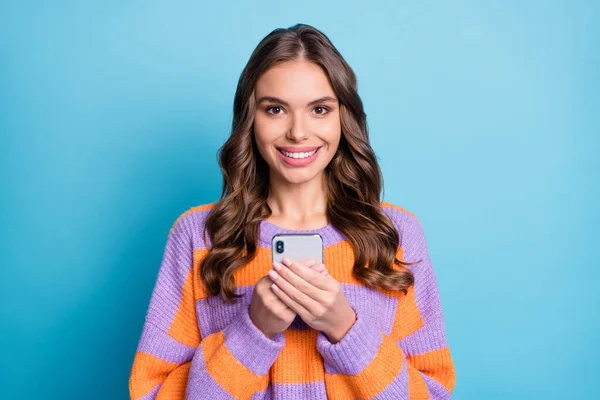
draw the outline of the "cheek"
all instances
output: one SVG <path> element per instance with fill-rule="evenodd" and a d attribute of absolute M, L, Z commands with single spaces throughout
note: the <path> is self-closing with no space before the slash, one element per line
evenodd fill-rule
<path fill-rule="evenodd" d="M 270 158 L 271 160 L 275 156 L 272 152 L 272 145 L 278 136 L 276 132 L 273 128 L 273 125 L 269 123 L 266 123 L 259 118 L 255 120 L 253 128 L 255 141 L 260 154 L 269 164 L 271 163 Z"/>
<path fill-rule="evenodd" d="M 341 127 L 339 121 L 332 120 L 331 122 L 323 126 L 321 130 L 321 136 L 324 140 L 328 142 L 329 146 L 334 149 L 338 147 L 337 146 L 341 138 Z"/>
<path fill-rule="evenodd" d="M 257 143 L 261 143 L 266 145 L 273 142 L 280 134 L 281 129 L 278 124 L 260 117 L 256 117 L 254 123 L 254 131 Z"/>
<path fill-rule="evenodd" d="M 321 133 L 323 137 L 323 139 L 333 143 L 339 141 L 341 133 L 341 122 L 338 114 L 332 116 L 319 122 L 318 126 Z"/>

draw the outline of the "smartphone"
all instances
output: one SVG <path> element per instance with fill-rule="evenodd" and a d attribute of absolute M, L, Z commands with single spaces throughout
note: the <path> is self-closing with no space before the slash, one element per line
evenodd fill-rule
<path fill-rule="evenodd" d="M 323 263 L 324 253 L 322 236 L 318 234 L 306 233 L 300 233 L 296 234 L 277 234 L 272 237 L 272 258 L 273 262 L 280 262 L 286 257 L 296 262 L 301 263 L 310 259 L 315 260 L 317 265 Z"/>

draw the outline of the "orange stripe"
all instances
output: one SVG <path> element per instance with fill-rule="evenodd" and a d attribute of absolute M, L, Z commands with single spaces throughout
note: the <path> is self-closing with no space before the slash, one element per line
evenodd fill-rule
<path fill-rule="evenodd" d="M 240 363 L 227 348 L 224 342 L 225 339 L 223 331 L 207 336 L 201 343 L 207 370 L 215 382 L 218 384 L 233 397 L 239 399 L 250 399 L 254 393 L 266 390 L 269 382 L 269 375 L 261 376 L 257 375 Z"/>
<path fill-rule="evenodd" d="M 268 271 L 272 268 L 271 255 L 271 250 L 260 247 L 257 250 L 257 255 L 255 259 L 242 267 L 237 269 L 233 274 L 237 288 L 238 287 L 249 285 L 255 285 L 258 280 L 267 275 Z M 209 297 L 206 288 L 201 280 L 200 271 L 200 263 L 205 258 L 208 253 L 209 249 L 195 249 L 193 255 L 194 286 L 195 301 L 206 299 Z"/>
<path fill-rule="evenodd" d="M 206 288 L 201 280 L 200 269 L 200 264 L 207 255 L 209 251 L 208 249 L 196 249 L 193 253 L 193 268 L 192 266 L 193 273 L 194 297 L 196 301 L 207 298 L 208 296 Z"/>
<path fill-rule="evenodd" d="M 414 293 L 414 286 L 410 286 L 405 296 L 403 292 L 381 289 L 380 292 L 397 300 L 396 314 L 391 336 L 398 340 L 408 336 L 423 326 L 423 321 L 417 306 Z M 354 259 L 354 254 L 351 244 L 347 241 L 342 241 L 324 249 L 324 261 L 330 275 L 343 284 L 363 285 L 352 273 L 352 263 Z M 257 281 L 266 276 L 272 265 L 272 257 L 270 249 L 258 247 L 256 257 L 253 261 L 237 270 L 233 273 L 237 287 L 255 285 Z M 205 249 L 194 250 L 195 290 L 195 300 L 208 298 L 206 290 L 200 281 L 199 270 L 201 261 L 209 251 Z M 403 260 L 404 249 L 398 248 L 396 255 L 398 259 Z M 394 270 L 400 270 L 399 266 L 393 266 Z"/>
<path fill-rule="evenodd" d="M 272 257 L 271 250 L 261 247 L 257 247 L 257 252 L 255 257 L 251 262 L 236 270 L 233 275 L 237 286 L 239 287 L 249 285 L 253 285 L 263 277 L 267 275 L 268 271 L 272 268 Z"/>
<path fill-rule="evenodd" d="M 353 276 L 352 267 L 354 259 L 354 252 L 349 241 L 341 241 L 324 249 L 324 260 L 328 273 L 341 283 L 346 284 L 363 285 L 360 281 Z M 267 275 L 268 271 L 272 268 L 272 256 L 271 249 L 267 249 L 262 247 L 258 247 L 256 257 L 249 263 L 234 272 L 235 281 L 237 286 L 253 285 L 263 277 Z M 194 256 L 195 259 L 194 264 L 200 260 L 203 254 L 200 250 L 196 250 Z M 206 297 L 206 292 L 202 290 L 202 296 L 196 300 Z"/>
<path fill-rule="evenodd" d="M 193 273 L 191 269 L 184 282 L 182 289 L 182 296 L 177 310 L 169 329 L 169 335 L 181 343 L 193 347 L 197 347 L 200 342 L 200 336 L 196 314 L 192 281 Z"/>
<path fill-rule="evenodd" d="M 325 379 L 328 396 L 334 398 L 372 397 L 384 390 L 400 372 L 399 368 L 393 361 L 404 356 L 396 341 L 411 334 L 424 325 L 414 297 L 414 287 L 410 287 L 406 295 L 400 292 L 382 290 L 381 292 L 398 300 L 394 325 L 390 337 L 384 335 L 384 340 L 375 360 L 356 376 L 325 374 L 321 358 L 315 347 L 316 331 L 285 330 L 286 344 L 269 375 L 278 377 L 278 383 L 304 383 L 317 382 Z M 200 342 L 207 361 L 207 369 L 215 381 L 235 398 L 250 398 L 255 392 L 265 390 L 268 385 L 268 376 L 258 376 L 237 361 L 224 345 L 224 335 L 220 332 Z M 207 298 L 206 290 L 201 282 L 199 272 L 200 261 L 208 254 L 208 249 L 196 249 L 193 255 L 193 267 L 184 284 L 184 294 L 169 333 L 180 342 L 192 346 L 199 346 L 200 336 L 195 317 L 195 300 Z M 431 352 L 407 357 L 410 394 L 411 398 L 428 398 L 428 391 L 419 369 L 438 381 L 450 392 L 455 384 L 454 368 L 448 347 Z M 363 285 L 352 275 L 353 248 L 347 240 L 325 248 L 325 263 L 330 274 L 341 283 Z M 250 263 L 234 272 L 237 286 L 253 285 L 271 269 L 271 250 L 259 247 L 256 258 Z M 139 373 L 133 372 L 130 385 L 139 393 L 145 394 L 164 379 L 164 371 L 147 382 L 136 383 L 135 376 Z M 153 363 L 163 363 L 159 370 L 171 370 L 175 364 L 162 361 L 150 355 L 138 355 L 134 364 L 134 371 L 151 362 L 143 359 L 153 359 Z M 179 217 L 173 227 L 185 216 L 191 213 L 212 208 L 217 203 L 210 203 L 190 209 Z M 188 382 L 184 376 L 189 370 L 186 362 L 179 373 L 173 375 L 173 382 Z M 381 202 L 382 206 L 398 209 L 416 218 L 414 214 L 403 208 L 387 202 Z M 298 369 L 287 367 L 292 363 L 311 367 Z M 397 257 L 403 261 L 404 250 L 399 247 Z M 242 383 L 256 380 L 256 384 L 248 385 Z M 196 327 L 196 332 L 189 332 L 190 327 Z M 192 319 L 189 310 L 194 310 Z M 402 267 L 393 266 L 396 270 Z"/>
<path fill-rule="evenodd" d="M 425 381 L 423 377 L 420 372 L 411 365 L 409 365 L 408 372 L 408 378 L 409 398 L 410 400 L 417 399 L 430 399 L 429 392 Z"/>
<path fill-rule="evenodd" d="M 170 373 L 160 388 L 157 395 L 156 400 L 185 400 L 185 396 L 191 363 L 191 360 L 180 365 Z"/>
<path fill-rule="evenodd" d="M 397 300 L 397 306 L 392 328 L 391 337 L 397 341 L 408 336 L 424 326 L 424 322 L 416 302 L 414 285 L 407 288 L 407 293 L 385 289 L 379 290 L 384 294 Z M 396 258 L 401 261 L 404 261 L 404 248 L 398 247 L 396 254 Z M 400 266 L 393 264 L 393 270 L 406 270 L 407 267 Z"/>
<path fill-rule="evenodd" d="M 363 285 L 353 276 L 352 269 L 354 258 L 353 247 L 349 241 L 341 241 L 324 249 L 324 262 L 328 271 L 335 279 L 344 284 L 348 284 Z M 272 257 L 271 250 L 262 247 L 258 247 L 256 257 L 249 263 L 238 269 L 233 273 L 237 287 L 253 285 L 268 273 L 272 266 Z M 198 279 L 193 280 L 199 284 L 195 287 L 196 300 L 200 300 L 207 297 L 206 289 L 200 284 L 199 267 L 199 263 L 208 252 L 208 249 L 196 249 L 194 252 L 194 267 Z M 212 208 L 217 202 L 213 202 L 192 208 L 181 216 L 178 220 L 184 216 L 193 212 L 206 210 Z M 413 215 L 411 212 L 387 202 L 382 202 L 381 205 L 398 209 Z M 402 261 L 404 250 L 399 247 L 397 253 L 397 257 Z M 393 268 L 398 269 L 394 264 Z"/>
<path fill-rule="evenodd" d="M 327 269 L 328 273 L 341 283 L 346 284 L 363 285 L 353 274 L 353 267 L 355 256 L 353 248 L 350 242 L 345 240 L 324 248 L 324 263 Z"/>
<path fill-rule="evenodd" d="M 407 294 L 405 295 L 401 292 L 384 290 L 384 293 L 391 297 L 395 297 L 397 301 L 396 313 L 394 319 L 392 327 L 392 331 L 390 336 L 396 340 L 399 340 L 408 336 L 424 326 L 424 322 L 416 303 L 414 286 L 410 286 L 407 290 Z"/>
<path fill-rule="evenodd" d="M 422 354 L 413 355 L 409 355 L 408 359 L 414 367 L 437 381 L 442 385 L 450 392 L 454 389 L 456 377 L 455 368 L 451 355 L 449 347 L 445 345 L 445 347 Z"/>
<path fill-rule="evenodd" d="M 390 385 L 401 371 L 402 366 L 400 362 L 404 356 L 401 349 L 394 340 L 386 335 L 383 335 L 383 340 L 377 354 L 370 364 L 357 374 L 353 375 L 337 374 L 325 374 L 325 380 L 328 397 L 336 399 L 373 398 L 383 391 L 389 385 Z"/>
<path fill-rule="evenodd" d="M 279 384 L 297 384 L 318 382 L 323 381 L 325 372 L 322 358 L 316 347 L 317 330 L 300 330 L 286 329 L 284 333 L 286 344 L 280 353 L 272 367 L 271 371 L 272 381 Z M 300 365 L 303 368 L 292 368 L 296 365 Z"/>
<path fill-rule="evenodd" d="M 130 376 L 129 387 L 132 398 L 136 399 L 144 396 L 150 392 L 155 386 L 161 383 L 167 378 L 168 374 L 176 368 L 178 364 L 165 361 L 144 352 L 136 352 Z"/>
<path fill-rule="evenodd" d="M 402 350 L 392 338 L 384 335 L 384 339 L 378 353 L 371 363 L 362 371 L 356 375 L 334 374 L 325 374 L 325 379 L 328 397 L 339 399 L 353 399 L 357 397 L 366 399 L 375 397 L 383 391 L 402 372 L 397 363 L 404 357 Z M 429 392 L 423 374 L 429 376 L 442 384 L 451 393 L 455 385 L 455 372 L 448 347 L 437 350 L 419 355 L 407 356 L 404 366 L 408 368 L 408 383 L 410 399 L 429 399 Z"/>

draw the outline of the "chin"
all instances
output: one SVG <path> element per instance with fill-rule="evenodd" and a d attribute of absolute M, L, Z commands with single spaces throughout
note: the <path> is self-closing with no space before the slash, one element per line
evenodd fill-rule
<path fill-rule="evenodd" d="M 282 180 L 292 184 L 300 184 L 309 182 L 313 180 L 319 176 L 322 171 L 317 172 L 317 173 L 306 171 L 301 172 L 297 171 L 291 171 L 293 172 L 281 173 L 279 174 Z"/>

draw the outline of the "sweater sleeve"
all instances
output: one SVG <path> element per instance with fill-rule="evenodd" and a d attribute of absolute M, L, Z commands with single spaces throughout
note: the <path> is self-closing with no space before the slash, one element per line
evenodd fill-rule
<path fill-rule="evenodd" d="M 404 261 L 423 261 L 410 267 L 415 276 L 415 286 L 410 288 L 407 295 L 399 297 L 391 332 L 380 332 L 374 320 L 378 316 L 371 316 L 352 306 L 357 316 L 355 323 L 339 342 L 332 344 L 323 332 L 317 334 L 317 348 L 324 360 L 326 373 L 325 378 L 328 396 L 341 399 L 367 398 L 390 399 L 450 399 L 455 383 L 455 371 L 444 331 L 444 319 L 435 276 L 430 260 L 424 233 L 421 225 L 414 215 L 405 214 L 402 226 L 402 246 L 404 253 Z M 402 335 L 397 332 L 407 333 Z"/>
<path fill-rule="evenodd" d="M 285 345 L 283 332 L 269 339 L 252 323 L 246 306 L 221 330 L 201 338 L 196 305 L 198 287 L 193 281 L 199 275 L 193 273 L 194 268 L 207 253 L 207 249 L 198 249 L 194 251 L 191 232 L 193 222 L 184 217 L 177 221 L 169 234 L 166 246 L 133 362 L 129 380 L 130 399 L 156 399 L 249 399 L 255 393 L 266 389 L 269 383 L 268 371 Z"/>

